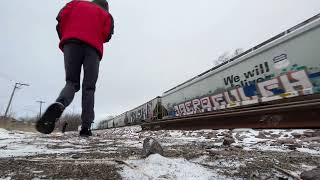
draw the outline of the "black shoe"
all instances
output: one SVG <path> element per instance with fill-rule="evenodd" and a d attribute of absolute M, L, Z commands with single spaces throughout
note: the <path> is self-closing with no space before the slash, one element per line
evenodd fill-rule
<path fill-rule="evenodd" d="M 82 128 L 80 131 L 80 133 L 79 133 L 81 137 L 87 137 L 92 136 L 92 133 L 90 129 L 86 128 Z"/>
<path fill-rule="evenodd" d="M 60 118 L 65 108 L 63 104 L 58 102 L 54 102 L 56 103 L 51 104 L 47 109 L 40 119 L 36 122 L 36 130 L 44 134 L 48 134 L 52 133 L 55 128 L 55 122 L 56 122 L 58 118 Z"/>

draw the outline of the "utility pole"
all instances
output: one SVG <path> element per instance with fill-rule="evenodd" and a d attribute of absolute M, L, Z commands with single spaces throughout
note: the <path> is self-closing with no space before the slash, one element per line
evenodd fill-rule
<path fill-rule="evenodd" d="M 7 117 L 9 109 L 10 109 L 10 106 L 12 102 L 13 97 L 15 93 L 16 89 L 19 89 L 23 86 L 29 86 L 29 84 L 19 83 L 17 81 L 17 84 L 16 82 L 10 98 L 8 105 L 6 109 L 4 117 Z"/>
<path fill-rule="evenodd" d="M 45 102 L 40 100 L 41 101 L 35 101 L 38 102 L 40 104 L 40 108 L 39 117 L 40 118 L 42 114 L 41 115 L 42 109 L 42 104 L 46 103 Z"/>

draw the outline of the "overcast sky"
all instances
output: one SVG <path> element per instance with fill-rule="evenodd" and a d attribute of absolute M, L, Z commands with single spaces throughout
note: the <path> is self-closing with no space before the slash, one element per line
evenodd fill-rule
<path fill-rule="evenodd" d="M 212 67 L 216 58 L 225 52 L 240 48 L 247 49 L 303 21 L 320 12 L 320 0 L 226 0 L 222 1 L 206 0 L 157 0 L 109 0 L 110 11 L 115 21 L 115 34 L 109 44 L 105 45 L 105 53 L 100 66 L 100 72 L 96 94 L 96 119 L 99 120 L 109 115 L 116 115 L 133 108 L 161 94 L 165 91 L 188 79 Z M 0 68 L 0 114 L 4 114 L 5 109 L 14 85 L 16 81 L 30 84 L 30 87 L 24 87 L 16 92 L 12 105 L 11 112 L 19 116 L 34 116 L 39 110 L 38 100 L 46 101 L 45 108 L 56 99 L 64 83 L 63 55 L 58 48 L 59 39 L 55 30 L 56 22 L 55 18 L 60 9 L 69 1 L 65 0 L 0 0 Z M 81 112 L 81 92 L 79 92 L 67 111 L 77 113 Z"/>

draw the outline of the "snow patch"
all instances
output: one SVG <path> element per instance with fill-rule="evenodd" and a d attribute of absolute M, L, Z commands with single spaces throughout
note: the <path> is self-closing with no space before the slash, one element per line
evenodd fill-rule
<path fill-rule="evenodd" d="M 315 150 L 306 148 L 297 148 L 297 151 L 301 152 L 306 153 L 317 155 L 320 155 L 320 151 Z"/>
<path fill-rule="evenodd" d="M 1 180 L 11 180 L 11 177 L 0 177 Z"/>
<path fill-rule="evenodd" d="M 0 128 L 0 134 L 4 133 L 8 133 L 10 131 L 5 130 L 7 129 Z"/>
<path fill-rule="evenodd" d="M 170 159 L 157 154 L 154 154 L 143 160 L 131 160 L 126 162 L 131 166 L 129 167 L 124 165 L 122 170 L 119 172 L 123 178 L 123 179 L 128 180 L 133 180 L 140 179 L 144 180 L 153 179 L 157 179 L 161 180 L 161 179 L 190 180 L 205 180 L 222 179 L 226 179 L 226 177 L 220 176 L 214 171 L 210 169 L 204 168 L 203 166 L 190 162 L 185 159 L 181 158 Z"/>
<path fill-rule="evenodd" d="M 48 135 L 44 136 L 38 134 L 32 133 L 13 131 L 8 131 L 1 129 L 0 138 L 0 150 L 1 148 L 0 158 L 10 157 L 25 156 L 41 154 L 48 154 L 63 153 L 76 152 L 83 151 L 84 146 L 79 145 L 70 143 L 72 140 L 64 142 L 60 140 L 48 139 Z M 50 136 L 54 139 L 55 134 Z M 73 138 L 73 142 L 77 142 L 77 141 Z M 84 142 L 82 139 L 78 142 Z M 51 148 L 56 146 L 60 148 Z"/>

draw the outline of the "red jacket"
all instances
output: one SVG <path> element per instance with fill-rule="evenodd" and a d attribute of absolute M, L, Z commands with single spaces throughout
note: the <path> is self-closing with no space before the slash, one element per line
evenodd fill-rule
<path fill-rule="evenodd" d="M 68 40 L 75 39 L 79 40 L 86 43 L 91 46 L 98 50 L 101 59 L 103 55 L 103 43 L 107 42 L 110 40 L 113 33 L 113 19 L 110 13 L 105 10 L 96 4 L 86 1 L 74 0 L 66 4 L 66 5 L 59 13 L 57 17 L 58 24 L 57 26 L 57 30 L 60 40 L 59 47 L 63 52 L 63 46 Z"/>

